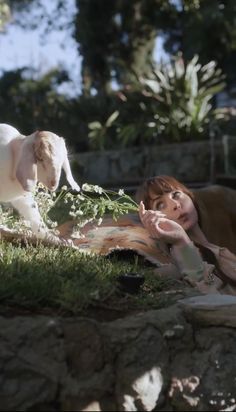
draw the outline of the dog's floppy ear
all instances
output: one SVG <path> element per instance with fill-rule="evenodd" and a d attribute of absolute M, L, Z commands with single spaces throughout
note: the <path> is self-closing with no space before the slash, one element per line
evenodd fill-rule
<path fill-rule="evenodd" d="M 34 142 L 38 132 L 35 133 L 25 138 L 22 144 L 20 150 L 18 160 L 16 167 L 16 177 L 22 186 L 25 191 L 32 191 L 37 181 L 37 160 L 35 154 L 34 146 Z"/>
<path fill-rule="evenodd" d="M 50 145 L 49 147 L 47 136 L 48 132 L 43 132 L 37 131 L 35 134 L 33 146 L 34 153 L 35 155 L 36 161 L 42 161 L 45 153 L 49 153 L 50 149 Z"/>

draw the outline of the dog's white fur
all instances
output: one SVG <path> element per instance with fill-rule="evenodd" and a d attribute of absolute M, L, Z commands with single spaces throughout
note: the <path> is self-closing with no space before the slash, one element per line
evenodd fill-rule
<path fill-rule="evenodd" d="M 28 136 L 24 136 L 15 128 L 7 124 L 0 124 L 0 202 L 10 202 L 26 220 L 30 222 L 32 230 L 40 239 L 48 236 L 48 230 L 41 217 L 36 203 L 33 197 L 32 192 L 38 180 L 51 190 L 55 191 L 58 187 L 62 168 L 65 172 L 67 180 L 73 190 L 79 191 L 80 187 L 75 181 L 72 175 L 64 139 L 49 131 L 38 131 Z"/>

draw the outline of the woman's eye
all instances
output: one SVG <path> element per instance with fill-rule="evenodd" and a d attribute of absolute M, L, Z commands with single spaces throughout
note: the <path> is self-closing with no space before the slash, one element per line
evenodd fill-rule
<path fill-rule="evenodd" d="M 174 199 L 178 199 L 181 195 L 181 192 L 177 191 L 173 192 L 172 196 Z"/>
<path fill-rule="evenodd" d="M 160 202 L 156 204 L 155 207 L 156 210 L 162 210 L 164 207 L 164 203 L 162 202 Z"/>

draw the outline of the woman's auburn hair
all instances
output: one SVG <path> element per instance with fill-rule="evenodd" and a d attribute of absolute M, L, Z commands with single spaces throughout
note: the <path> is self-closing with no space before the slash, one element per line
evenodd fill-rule
<path fill-rule="evenodd" d="M 136 195 L 135 195 L 137 202 L 143 201 L 146 209 L 152 209 L 152 198 L 153 194 L 159 196 L 157 195 L 162 195 L 176 190 L 180 190 L 191 198 L 193 202 L 196 207 L 194 195 L 187 187 L 172 176 L 162 175 L 158 175 L 160 176 L 156 176 L 146 179 L 137 191 Z"/>

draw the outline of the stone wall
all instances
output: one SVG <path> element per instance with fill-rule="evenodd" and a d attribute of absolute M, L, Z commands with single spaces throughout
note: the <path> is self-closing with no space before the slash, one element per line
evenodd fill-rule
<path fill-rule="evenodd" d="M 215 172 L 220 173 L 224 171 L 223 147 L 221 142 L 216 142 L 214 146 L 214 152 L 209 141 L 202 141 L 200 142 L 195 142 L 133 148 L 114 151 L 92 152 L 77 154 L 73 155 L 71 161 L 73 172 L 80 183 L 85 182 L 96 184 L 111 186 L 118 185 L 122 186 L 140 183 L 144 178 L 160 174 L 172 175 L 185 182 L 209 182 Z"/>
<path fill-rule="evenodd" d="M 236 410 L 236 297 L 220 295 L 209 295 L 187 298 L 166 309 L 155 310 L 107 323 L 101 323 L 89 318 L 64 318 L 40 316 L 29 317 L 0 317 L 0 411 L 137 411 L 165 410 L 172 411 L 201 411 L 206 410 L 231 411 Z"/>

